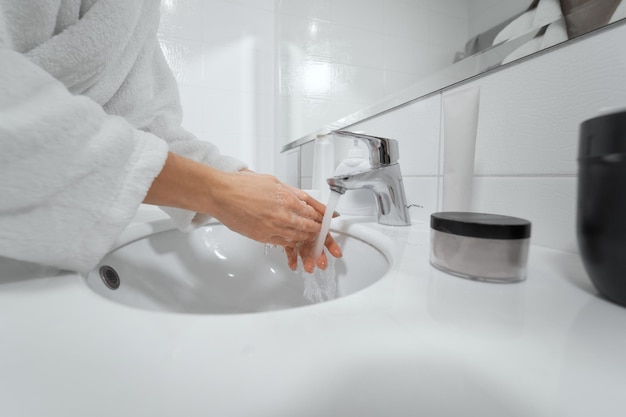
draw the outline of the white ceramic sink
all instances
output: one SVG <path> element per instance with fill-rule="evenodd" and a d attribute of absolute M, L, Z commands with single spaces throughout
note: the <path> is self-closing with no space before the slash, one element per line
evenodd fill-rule
<path fill-rule="evenodd" d="M 346 234 L 333 232 L 334 237 L 342 248 L 344 256 L 331 262 L 326 272 L 317 272 L 313 275 L 289 270 L 283 248 L 270 247 L 239 235 L 216 223 L 186 234 L 172 229 L 133 241 L 109 253 L 96 268 L 87 275 L 86 282 L 96 293 L 116 302 L 148 310 L 204 314 L 226 314 L 259 312 L 298 307 L 345 296 L 367 287 L 382 277 L 389 270 L 389 264 L 382 252 L 364 241 Z"/>

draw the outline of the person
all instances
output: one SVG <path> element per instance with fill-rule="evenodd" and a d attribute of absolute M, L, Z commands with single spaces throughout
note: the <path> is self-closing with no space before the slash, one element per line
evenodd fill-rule
<path fill-rule="evenodd" d="M 325 207 L 303 191 L 285 185 L 272 176 L 254 173 L 238 160 L 221 154 L 213 144 L 198 139 L 181 127 L 182 114 L 175 80 L 157 41 L 160 7 L 159 0 L 0 0 L 0 256 L 83 272 L 91 270 L 111 248 L 117 237 L 131 221 L 141 203 L 160 205 L 181 230 L 191 230 L 205 224 L 212 216 L 234 231 L 257 241 L 284 246 L 290 268 L 295 269 L 299 256 L 308 272 L 325 267 L 327 261 L 325 253 L 316 258 L 312 253 L 313 242 L 319 233 Z M 341 249 L 329 234 L 324 242 L 332 256 L 341 257 Z"/>

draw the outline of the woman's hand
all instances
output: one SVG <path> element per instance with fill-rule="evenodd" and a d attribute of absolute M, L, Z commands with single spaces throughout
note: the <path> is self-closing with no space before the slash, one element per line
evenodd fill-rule
<path fill-rule="evenodd" d="M 254 240 L 285 247 L 290 268 L 295 269 L 297 264 L 297 256 L 302 257 L 306 271 L 312 272 L 316 265 L 324 270 L 327 264 L 327 257 L 323 254 L 316 259 L 312 253 L 315 240 L 320 231 L 325 207 L 306 193 L 284 184 L 274 177 L 247 171 L 232 173 L 225 173 L 195 161 L 170 153 L 163 169 L 153 183 L 144 202 L 146 203 L 181 208 L 213 216 L 230 229 Z M 329 234 L 326 238 L 326 246 L 334 256 L 341 256 L 341 250 Z"/>
<path fill-rule="evenodd" d="M 316 267 L 325 270 L 329 261 L 323 251 L 316 259 L 314 252 L 315 241 L 321 229 L 321 223 L 326 207 L 303 191 L 281 183 L 274 177 L 241 170 L 230 179 L 237 184 L 233 193 L 227 199 L 229 204 L 238 201 L 237 207 L 243 210 L 244 214 L 236 214 L 234 209 L 229 216 L 215 216 L 228 227 L 257 241 L 283 246 L 287 255 L 289 267 L 294 271 L 297 267 L 298 255 L 302 258 L 305 271 L 312 273 Z M 333 256 L 338 257 L 342 255 L 341 250 L 330 234 L 326 235 L 325 245 Z"/>
<path fill-rule="evenodd" d="M 297 270 L 297 263 L 298 255 L 302 259 L 304 270 L 309 273 L 313 272 L 316 266 L 320 269 L 325 270 L 328 265 L 328 260 L 324 250 L 316 260 L 314 250 L 315 242 L 307 242 L 300 246 L 285 247 L 285 251 L 287 255 L 289 268 L 293 270 Z M 335 258 L 338 258 L 342 256 L 341 249 L 328 232 L 324 245 Z"/>
<path fill-rule="evenodd" d="M 317 260 L 313 252 L 317 236 L 313 241 L 305 242 L 295 246 L 286 246 L 285 251 L 287 255 L 289 267 L 294 271 L 297 267 L 297 260 L 299 255 L 303 262 L 303 266 L 306 272 L 312 273 L 316 266 L 324 271 L 329 263 L 326 255 L 323 250 Z M 291 187 L 289 187 L 294 194 L 301 200 L 306 202 L 323 216 L 326 209 L 325 205 L 316 200 L 304 191 Z M 333 238 L 329 232 L 325 239 L 324 245 L 328 250 L 330 254 L 337 258 L 342 257 L 342 252 L 340 247 Z"/>
<path fill-rule="evenodd" d="M 257 241 L 283 246 L 295 246 L 315 239 L 320 230 L 323 214 L 298 196 L 292 188 L 282 183 L 273 176 L 253 173 L 248 171 L 233 173 L 222 173 L 216 187 L 212 188 L 211 193 L 215 196 L 216 206 L 209 211 L 204 211 L 218 219 L 229 228 Z"/>

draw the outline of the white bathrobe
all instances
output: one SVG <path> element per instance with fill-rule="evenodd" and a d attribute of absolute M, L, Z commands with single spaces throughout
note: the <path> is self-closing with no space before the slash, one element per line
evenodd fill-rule
<path fill-rule="evenodd" d="M 208 164 L 223 171 L 234 171 L 245 167 L 240 161 L 220 155 L 216 147 L 205 141 L 199 141 L 181 127 L 181 112 L 175 80 L 165 61 L 156 37 L 159 20 L 160 0 L 0 0 L 0 256 L 85 272 L 95 266 L 131 220 L 155 177 L 162 169 L 168 150 Z M 177 209 L 165 209 L 181 229 L 198 226 L 205 217 L 192 224 L 195 213 Z"/>

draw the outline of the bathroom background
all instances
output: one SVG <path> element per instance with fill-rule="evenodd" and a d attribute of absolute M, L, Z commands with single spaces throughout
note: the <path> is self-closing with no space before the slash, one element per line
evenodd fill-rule
<path fill-rule="evenodd" d="M 318 129 L 328 123 L 369 106 L 386 95 L 400 90 L 420 78 L 452 63 L 469 38 L 492 25 L 525 9 L 529 0 L 350 0 L 161 0 L 162 17 L 159 38 L 167 59 L 179 83 L 184 112 L 184 126 L 199 136 L 217 143 L 223 151 L 248 162 L 258 171 L 275 172 L 274 159 L 284 144 Z"/>
<path fill-rule="evenodd" d="M 469 13 L 466 1 L 458 0 L 322 0 L 314 2 L 296 0 L 163 0 L 160 38 L 165 54 L 180 84 L 185 128 L 219 145 L 223 152 L 247 161 L 254 170 L 276 174 L 281 180 L 307 188 L 310 184 L 312 149 L 311 144 L 280 154 L 282 146 L 403 87 L 413 74 L 434 70 L 440 56 L 453 57 L 473 34 L 483 30 L 490 13 L 512 16 L 511 8 L 526 9 L 528 1 L 475 0 L 472 4 L 481 6 L 467 25 L 456 24 L 459 32 L 433 33 L 447 21 L 460 22 L 460 13 Z M 408 201 L 424 207 L 411 209 L 414 222 L 427 221 L 431 213 L 440 209 L 445 132 L 442 126 L 442 97 L 465 88 L 479 87 L 480 97 L 473 188 L 472 210 L 521 216 L 533 222 L 533 243 L 576 253 L 575 222 L 578 124 L 604 108 L 626 106 L 626 51 L 621 45 L 626 37 L 626 26 L 621 21 L 611 27 L 569 42 L 565 47 L 553 49 L 423 97 L 350 128 L 400 140 L 400 159 Z M 427 34 L 431 42 L 429 59 L 424 59 L 419 44 Z M 391 61 L 391 49 L 401 50 Z"/>

